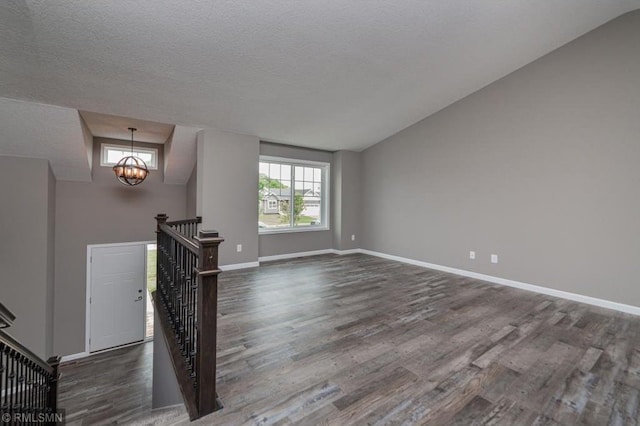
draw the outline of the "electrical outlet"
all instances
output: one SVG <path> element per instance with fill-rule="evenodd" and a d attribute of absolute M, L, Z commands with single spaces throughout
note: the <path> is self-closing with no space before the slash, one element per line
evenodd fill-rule
<path fill-rule="evenodd" d="M 355 234 L 352 234 L 351 236 L 351 240 L 354 241 L 355 241 Z"/>
<path fill-rule="evenodd" d="M 491 254 L 491 263 L 496 264 L 498 263 L 498 255 L 496 254 Z"/>
<path fill-rule="evenodd" d="M 469 259 L 475 260 L 474 259 L 476 258 L 476 254 L 475 251 L 470 251 L 469 254 Z"/>
<path fill-rule="evenodd" d="M 242 252 L 242 244 L 237 244 L 237 252 Z"/>

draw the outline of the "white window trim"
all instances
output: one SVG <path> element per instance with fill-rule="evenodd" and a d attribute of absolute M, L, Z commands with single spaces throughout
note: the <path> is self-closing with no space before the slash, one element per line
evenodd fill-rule
<path fill-rule="evenodd" d="M 304 232 L 325 231 L 330 230 L 330 172 L 331 164 L 328 162 L 323 162 L 282 157 L 268 156 L 261 155 L 258 162 L 285 163 L 292 166 L 292 189 L 295 188 L 295 172 L 293 168 L 296 166 L 303 167 L 314 166 L 322 168 L 322 186 L 321 191 L 323 195 L 321 199 L 321 206 L 322 216 L 324 223 L 320 225 L 312 225 L 300 227 L 293 227 L 291 226 L 279 228 L 259 228 L 259 235 L 286 233 Z M 292 204 L 290 203 L 291 208 L 293 208 Z"/>
<path fill-rule="evenodd" d="M 267 200 L 267 208 L 271 210 L 273 209 L 277 209 L 278 208 L 278 204 L 277 200 Z M 272 206 L 273 204 L 273 208 Z"/>
<path fill-rule="evenodd" d="M 130 150 L 130 146 L 109 144 L 103 143 L 101 146 L 100 162 L 100 166 L 107 167 L 112 167 L 117 163 L 111 163 L 106 161 L 107 157 L 107 151 L 110 149 L 122 150 L 123 151 Z M 146 164 L 148 169 L 153 170 L 158 170 L 158 149 L 152 148 L 142 147 L 138 147 L 134 146 L 134 151 L 150 153 L 152 156 L 153 162 Z"/>

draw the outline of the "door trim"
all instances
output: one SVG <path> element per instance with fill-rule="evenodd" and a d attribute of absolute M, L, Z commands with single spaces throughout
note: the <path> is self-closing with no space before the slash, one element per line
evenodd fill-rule
<path fill-rule="evenodd" d="M 141 245 L 156 244 L 156 241 L 139 241 L 137 242 L 109 243 L 107 244 L 93 244 L 87 245 L 86 258 L 86 287 L 85 291 L 86 295 L 85 302 L 86 311 L 85 322 L 85 353 L 91 355 L 90 347 L 91 329 L 91 306 L 90 302 L 91 294 L 91 250 L 94 248 L 99 248 L 118 247 L 134 245 Z M 144 292 L 143 301 L 146 307 L 147 299 L 147 291 Z M 145 272 L 147 267 L 147 255 L 144 256 Z M 144 343 L 148 340 L 144 339 L 141 343 Z M 146 291 L 146 282 L 145 284 L 145 289 Z"/>

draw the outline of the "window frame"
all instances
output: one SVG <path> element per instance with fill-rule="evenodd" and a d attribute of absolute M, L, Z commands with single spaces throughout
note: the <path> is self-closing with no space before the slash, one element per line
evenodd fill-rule
<path fill-rule="evenodd" d="M 321 194 L 320 207 L 322 223 L 318 225 L 299 226 L 297 227 L 290 223 L 288 227 L 272 228 L 258 228 L 260 235 L 286 233 L 324 231 L 330 230 L 330 199 L 331 195 L 330 190 L 331 162 L 305 160 L 283 157 L 259 155 L 259 163 L 269 163 L 284 164 L 291 167 L 291 184 L 292 196 L 295 189 L 295 167 L 313 167 L 321 169 Z M 290 202 L 289 206 L 292 211 L 295 204 Z M 290 217 L 293 217 L 291 210 Z"/>
<path fill-rule="evenodd" d="M 109 149 L 112 149 L 120 151 L 131 151 L 131 146 L 102 143 L 101 145 L 100 162 L 100 166 L 105 167 L 112 167 L 118 163 L 112 163 L 107 161 L 108 156 L 107 154 Z M 145 162 L 148 169 L 151 170 L 158 170 L 158 149 L 154 148 L 140 147 L 133 146 L 134 155 L 137 151 L 138 152 L 148 153 L 152 155 L 153 162 L 149 163 Z"/>

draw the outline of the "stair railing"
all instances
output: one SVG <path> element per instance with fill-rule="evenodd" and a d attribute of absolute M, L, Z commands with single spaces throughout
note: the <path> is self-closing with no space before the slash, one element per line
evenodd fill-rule
<path fill-rule="evenodd" d="M 166 214 L 156 216 L 157 226 L 157 289 L 152 296 L 160 319 L 160 323 L 186 407 L 192 420 L 204 416 L 222 407 L 216 393 L 216 338 L 217 316 L 217 276 L 221 272 L 218 266 L 218 248 L 223 239 L 214 231 L 200 231 L 199 227 L 202 221 L 200 217 L 194 219 L 168 222 Z"/>
<path fill-rule="evenodd" d="M 36 416 L 51 414 L 57 412 L 58 386 L 60 357 L 54 356 L 45 361 L 23 345 L 5 331 L 12 325 L 15 317 L 5 306 L 0 303 L 0 418 L 9 422 L 21 423 Z"/>

